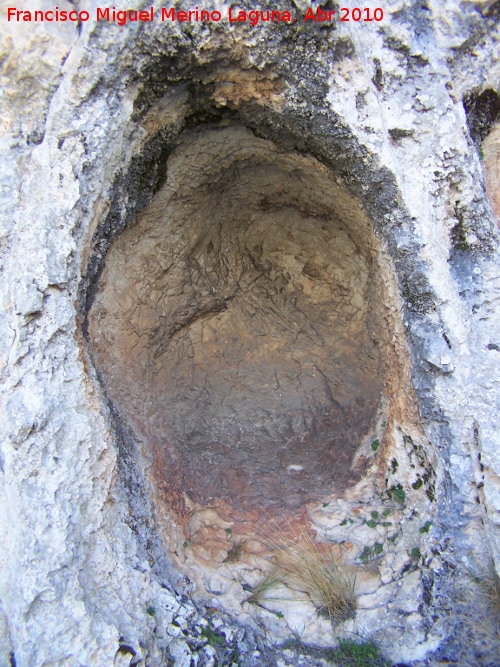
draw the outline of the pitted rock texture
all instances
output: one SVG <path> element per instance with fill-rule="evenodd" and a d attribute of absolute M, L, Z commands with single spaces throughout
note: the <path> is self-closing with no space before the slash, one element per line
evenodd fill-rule
<path fill-rule="evenodd" d="M 230 501 L 235 506 L 278 510 L 298 507 L 334 492 L 339 493 L 359 478 L 363 469 L 362 460 L 354 467 L 353 455 L 375 428 L 385 374 L 389 372 L 381 360 L 380 294 L 369 222 L 358 204 L 316 160 L 282 151 L 238 126 L 187 133 L 167 164 L 167 182 L 133 226 L 116 239 L 109 252 L 90 316 L 90 334 L 95 360 L 111 399 L 144 441 L 163 484 L 203 505 L 218 498 Z"/>
<path fill-rule="evenodd" d="M 332 644 L 341 631 L 376 640 L 395 663 L 442 663 L 494 665 L 497 654 L 478 648 L 476 627 L 487 604 L 457 605 L 453 587 L 466 581 L 467 571 L 458 567 L 465 554 L 487 563 L 489 549 L 500 564 L 499 323 L 498 230 L 486 192 L 478 143 L 492 128 L 470 128 L 465 102 L 500 90 L 498 3 L 430 0 L 426 3 L 386 3 L 383 23 L 227 25 L 164 23 L 113 25 L 91 21 L 81 25 L 7 23 L 2 9 L 1 186 L 0 372 L 3 397 L 0 448 L 0 579 L 0 663 L 2 667 L 146 665 L 213 665 L 216 660 L 203 627 L 223 627 L 227 640 L 217 659 L 227 663 L 237 642 L 241 665 L 318 664 L 319 659 L 272 650 L 277 638 L 297 633 L 312 617 L 294 609 L 282 620 L 272 610 L 259 608 L 257 622 L 241 602 L 243 586 L 256 584 L 230 565 L 212 561 L 216 576 L 204 605 L 193 606 L 187 598 L 201 593 L 206 569 L 192 579 L 173 568 L 163 536 L 181 530 L 156 500 L 146 448 L 108 395 L 88 349 L 86 317 L 120 233 L 133 234 L 133 225 L 165 183 L 165 165 L 184 131 L 203 125 L 242 124 L 283 151 L 321 161 L 364 210 L 371 224 L 362 241 L 348 241 L 361 250 L 360 279 L 355 279 L 347 261 L 340 261 L 361 294 L 366 275 L 365 305 L 377 304 L 369 286 L 385 285 L 384 307 L 388 313 L 378 360 L 388 411 L 387 426 L 365 477 L 331 502 L 319 503 L 307 517 L 329 542 L 352 541 L 352 553 L 363 554 L 362 538 L 381 555 L 368 563 L 373 575 L 363 577 L 357 616 L 342 628 L 309 634 Z M 270 238 L 259 233 L 263 254 L 282 273 L 313 292 L 326 268 L 306 261 L 296 274 L 271 256 Z M 221 614 L 221 571 L 234 573 L 233 607 L 235 622 Z M 240 232 L 231 235 L 222 253 L 234 267 Z M 223 274 L 203 245 L 196 258 L 209 272 Z M 384 373 L 390 342 L 402 374 Z M 299 205 L 289 214 L 297 230 L 298 218 L 323 215 Z M 189 560 L 192 547 L 179 540 L 178 558 Z M 307 1 L 284 2 L 283 9 L 302 12 Z M 386 279 L 380 280 L 368 257 L 378 257 Z M 226 277 L 217 287 L 224 296 L 235 288 Z M 182 263 L 172 269 L 180 282 L 189 275 Z M 346 238 L 331 214 L 331 234 Z M 78 6 L 94 14 L 96 4 L 83 0 Z M 177 346 L 188 328 L 181 326 L 174 341 Z M 205 417 L 215 430 L 217 419 L 208 410 Z M 186 286 L 193 298 L 199 294 L 188 278 Z M 231 303 L 215 318 L 229 317 Z M 202 524 L 194 509 L 191 524 Z M 247 274 L 257 270 L 249 258 Z"/>

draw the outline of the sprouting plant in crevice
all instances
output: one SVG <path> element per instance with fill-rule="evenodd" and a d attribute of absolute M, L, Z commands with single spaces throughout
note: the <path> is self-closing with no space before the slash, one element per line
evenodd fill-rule
<path fill-rule="evenodd" d="M 413 547 L 410 552 L 411 559 L 415 561 L 419 561 L 422 555 L 419 547 Z"/>
<path fill-rule="evenodd" d="M 203 627 L 201 632 L 201 636 L 205 638 L 210 646 L 215 647 L 223 645 L 226 643 L 225 636 L 214 628 L 210 622 L 204 627 Z"/>
<path fill-rule="evenodd" d="M 303 529 L 293 531 L 291 537 L 286 536 L 279 530 L 269 530 L 265 540 L 272 551 L 271 559 L 273 568 L 263 581 L 253 590 L 250 601 L 261 600 L 266 597 L 267 591 L 279 584 L 285 584 L 290 588 L 305 593 L 315 606 L 318 614 L 336 621 L 342 621 L 353 616 L 356 607 L 355 586 L 355 578 L 344 566 L 330 544 L 318 544 L 310 533 Z"/>
<path fill-rule="evenodd" d="M 426 521 L 423 526 L 419 529 L 420 534 L 423 534 L 428 533 L 432 525 L 432 522 L 430 521 Z"/>

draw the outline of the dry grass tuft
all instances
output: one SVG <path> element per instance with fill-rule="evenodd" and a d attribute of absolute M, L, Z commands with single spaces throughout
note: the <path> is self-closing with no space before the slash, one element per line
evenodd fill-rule
<path fill-rule="evenodd" d="M 332 545 L 320 544 L 314 540 L 311 534 L 304 529 L 294 528 L 291 537 L 277 529 L 267 530 L 266 541 L 272 552 L 271 560 L 274 568 L 253 592 L 250 601 L 260 601 L 270 589 L 279 584 L 283 584 L 305 593 L 315 606 L 319 615 L 324 616 L 336 621 L 343 621 L 353 616 L 356 607 L 355 588 L 355 577 L 347 571 L 334 551 Z"/>
<path fill-rule="evenodd" d="M 275 554 L 276 563 L 279 570 L 284 573 L 285 577 L 300 587 L 311 599 L 320 614 L 336 620 L 344 620 L 352 616 L 356 606 L 355 593 L 355 578 L 349 575 L 341 564 L 329 545 L 320 545 L 307 533 L 302 533 L 296 541 L 278 545 Z"/>
<path fill-rule="evenodd" d="M 283 583 L 283 574 L 273 567 L 273 569 L 254 587 L 250 596 L 246 600 L 246 602 L 259 605 L 266 600 L 277 599 L 268 597 L 267 593 L 279 585 Z"/>
<path fill-rule="evenodd" d="M 479 587 L 483 594 L 488 606 L 498 619 L 500 619 L 500 578 L 497 572 L 493 561 L 489 560 L 487 564 L 475 572 L 470 574 Z"/>
<path fill-rule="evenodd" d="M 226 557 L 223 562 L 228 563 L 234 563 L 239 561 L 243 553 L 246 542 L 246 540 L 242 539 L 235 539 L 231 544 Z"/>
<path fill-rule="evenodd" d="M 497 573 L 492 558 L 483 553 L 478 555 L 470 555 L 465 559 L 470 565 L 465 564 L 465 577 L 463 568 L 457 568 L 459 579 L 453 602 L 453 616 L 449 618 L 449 627 L 448 632 L 450 644 L 460 657 L 460 664 L 469 667 L 500 665 L 500 578 Z"/>

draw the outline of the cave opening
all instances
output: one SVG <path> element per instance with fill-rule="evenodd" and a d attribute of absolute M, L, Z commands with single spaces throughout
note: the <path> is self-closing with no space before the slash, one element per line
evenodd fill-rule
<path fill-rule="evenodd" d="M 141 447 L 159 496 L 182 517 L 195 507 L 215 507 L 224 519 L 254 525 L 263 514 L 296 513 L 308 504 L 332 494 L 339 496 L 361 479 L 374 453 L 369 448 L 385 417 L 384 384 L 388 371 L 386 318 L 382 304 L 383 284 L 377 243 L 364 210 L 330 170 L 313 157 L 281 148 L 237 123 L 225 121 L 184 130 L 168 159 L 165 183 L 142 212 L 110 243 L 88 315 L 88 334 L 92 356 L 110 401 Z"/>

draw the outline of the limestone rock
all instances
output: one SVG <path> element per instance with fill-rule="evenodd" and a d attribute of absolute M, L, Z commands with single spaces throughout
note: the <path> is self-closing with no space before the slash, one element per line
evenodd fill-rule
<path fill-rule="evenodd" d="M 456 583 L 469 576 L 461 561 L 500 562 L 499 295 L 496 104 L 500 90 L 498 6 L 489 2 L 387 3 L 382 21 L 303 23 L 306 0 L 282 4 L 298 22 L 237 23 L 160 21 L 161 5 L 153 2 L 157 18 L 149 23 L 96 21 L 96 5 L 85 0 L 77 8 L 89 12 L 88 22 L 8 21 L 6 5 L 0 16 L 2 75 L 0 161 L 1 197 L 0 368 L 2 392 L 0 478 L 0 666 L 149 665 L 231 664 L 237 654 L 241 665 L 322 664 L 311 647 L 281 650 L 276 644 L 305 630 L 304 640 L 332 645 L 343 632 L 374 639 L 394 662 L 448 658 L 491 665 L 488 640 L 475 647 L 471 627 L 487 607 L 485 600 L 450 617 Z M 351 619 L 324 619 L 308 594 L 291 611 L 247 602 L 273 556 L 263 529 L 277 521 L 287 535 L 298 525 L 314 531 L 320 551 L 339 554 L 340 567 L 369 569 L 360 606 Z M 227 11 L 227 5 L 202 1 L 198 9 Z M 76 5 L 61 0 L 59 10 L 71 11 Z M 38 0 L 29 10 L 48 11 Z M 193 9 L 182 0 L 175 9 Z"/>

